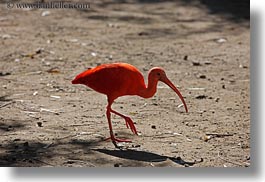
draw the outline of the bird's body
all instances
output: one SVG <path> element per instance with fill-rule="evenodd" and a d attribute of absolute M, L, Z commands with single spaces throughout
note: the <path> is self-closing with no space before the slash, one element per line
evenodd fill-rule
<path fill-rule="evenodd" d="M 106 95 L 114 100 L 119 97 L 126 95 L 138 95 L 139 90 L 142 90 L 146 88 L 143 75 L 139 71 L 138 69 L 133 66 L 129 64 L 123 63 L 114 63 L 112 64 L 104 64 L 88 70 L 78 75 L 73 83 L 82 83 L 96 91 Z"/>
<path fill-rule="evenodd" d="M 127 128 L 130 127 L 133 133 L 137 134 L 137 132 L 133 122 L 129 117 L 121 114 L 116 111 L 112 110 L 111 106 L 115 99 L 122 96 L 129 95 L 137 95 L 144 98 L 148 98 L 153 96 L 156 92 L 158 80 L 165 83 L 175 91 L 183 102 L 186 112 L 188 112 L 186 104 L 181 94 L 174 85 L 170 82 L 162 68 L 156 67 L 152 68 L 149 72 L 148 79 L 148 85 L 145 84 L 143 76 L 138 69 L 131 65 L 126 63 L 113 63 L 111 64 L 103 64 L 94 68 L 89 69 L 79 74 L 72 82 L 74 84 L 83 84 L 89 87 L 98 92 L 106 95 L 108 99 L 107 111 L 106 112 L 110 130 L 111 139 L 117 148 L 116 142 L 131 142 L 127 140 L 116 139 L 113 134 L 110 114 L 111 112 L 125 119 Z"/>

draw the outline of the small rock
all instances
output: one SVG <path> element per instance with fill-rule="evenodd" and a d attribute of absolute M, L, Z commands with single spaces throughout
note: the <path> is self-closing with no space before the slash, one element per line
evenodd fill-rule
<path fill-rule="evenodd" d="M 33 94 L 35 97 L 38 93 L 38 91 L 35 91 Z"/>
<path fill-rule="evenodd" d="M 67 160 L 67 164 L 74 164 L 76 162 L 74 161 L 69 160 L 68 162 Z"/>
<path fill-rule="evenodd" d="M 222 85 L 222 88 L 225 89 L 226 88 L 225 85 Z"/>
<path fill-rule="evenodd" d="M 181 157 L 177 156 L 179 157 L 176 157 L 177 162 L 178 161 L 181 161 L 182 160 Z"/>
<path fill-rule="evenodd" d="M 116 163 L 115 162 L 114 167 L 122 167 L 122 164 L 120 163 Z"/>
<path fill-rule="evenodd" d="M 150 34 L 147 32 L 139 32 L 138 35 L 141 36 L 145 36 Z"/>
<path fill-rule="evenodd" d="M 249 68 L 247 66 L 241 64 L 240 63 L 239 68 Z"/>
<path fill-rule="evenodd" d="M 195 97 L 197 99 L 206 99 L 208 97 L 204 95 L 200 95 Z"/>
<path fill-rule="evenodd" d="M 0 72 L 0 76 L 4 76 L 11 75 L 11 73 L 9 72 Z"/>
<path fill-rule="evenodd" d="M 12 36 L 8 34 L 5 34 L 1 36 L 3 40 L 4 39 L 8 39 L 12 38 Z"/>
<path fill-rule="evenodd" d="M 223 43 L 227 42 L 227 39 L 223 38 L 220 38 L 215 40 L 217 41 L 215 42 L 219 43 Z"/>
<path fill-rule="evenodd" d="M 108 59 L 111 60 L 113 59 L 113 56 L 111 55 L 105 57 Z"/>
<path fill-rule="evenodd" d="M 132 145 L 133 148 L 139 148 L 141 146 L 138 144 L 136 145 Z"/>
<path fill-rule="evenodd" d="M 98 55 L 94 52 L 93 52 L 90 54 L 94 57 Z"/>
<path fill-rule="evenodd" d="M 38 54 L 42 53 L 44 50 L 44 48 L 39 48 L 37 49 L 36 49 L 35 53 Z"/>
<path fill-rule="evenodd" d="M 78 39 L 74 38 L 67 41 L 74 43 L 75 43 L 79 41 Z"/>
<path fill-rule="evenodd" d="M 52 98 L 58 99 L 62 98 L 59 96 L 53 95 L 49 96 Z"/>
<path fill-rule="evenodd" d="M 206 79 L 206 75 L 200 75 L 199 78 L 204 79 Z"/>
<path fill-rule="evenodd" d="M 43 127 L 42 122 L 37 122 L 37 126 L 39 127 Z"/>
<path fill-rule="evenodd" d="M 193 66 L 201 66 L 200 62 L 196 62 L 194 61 L 192 62 Z"/>
<path fill-rule="evenodd" d="M 41 15 L 41 16 L 45 17 L 43 16 L 47 16 L 50 15 L 50 11 L 43 11 Z"/>
<path fill-rule="evenodd" d="M 206 142 L 212 138 L 212 135 L 206 135 L 203 137 L 203 141 L 204 141 Z"/>
<path fill-rule="evenodd" d="M 185 55 L 183 59 L 186 60 L 188 60 L 188 55 Z"/>
<path fill-rule="evenodd" d="M 156 129 L 156 126 L 154 125 L 151 126 L 152 129 Z"/>

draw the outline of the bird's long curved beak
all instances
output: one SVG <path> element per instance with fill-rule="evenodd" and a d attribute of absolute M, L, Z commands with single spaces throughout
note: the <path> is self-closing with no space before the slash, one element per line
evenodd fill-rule
<path fill-rule="evenodd" d="M 160 80 L 169 86 L 173 91 L 175 91 L 181 100 L 185 108 L 186 112 L 188 112 L 188 109 L 184 99 L 181 93 L 180 92 L 168 78 L 164 78 L 163 80 Z"/>

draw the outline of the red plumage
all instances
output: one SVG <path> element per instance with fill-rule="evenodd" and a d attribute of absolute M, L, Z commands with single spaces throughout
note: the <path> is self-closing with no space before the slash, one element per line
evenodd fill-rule
<path fill-rule="evenodd" d="M 127 128 L 131 127 L 130 128 L 134 134 L 137 134 L 137 131 L 132 120 L 127 116 L 121 114 L 116 111 L 112 110 L 111 106 L 115 99 L 122 96 L 129 95 L 137 95 L 146 98 L 152 97 L 156 92 L 158 80 L 165 83 L 172 89 L 177 93 L 184 105 L 186 112 L 188 111 L 186 104 L 181 94 L 175 86 L 171 82 L 167 77 L 165 72 L 162 68 L 156 67 L 152 68 L 149 72 L 148 77 L 148 85 L 145 84 L 143 76 L 138 69 L 131 65 L 126 63 L 114 63 L 110 64 L 103 64 L 94 68 L 85 71 L 76 76 L 76 77 L 72 82 L 72 84 L 83 84 L 87 86 L 100 93 L 107 95 L 108 101 L 107 109 L 106 114 L 108 121 L 110 132 L 110 138 L 115 146 L 115 147 L 119 147 L 115 142 L 130 142 L 132 141 L 119 139 L 115 138 L 113 133 L 110 114 L 113 113 L 125 119 Z"/>
<path fill-rule="evenodd" d="M 145 85 L 143 76 L 138 69 L 133 66 L 129 64 L 123 63 L 114 63 L 112 64 L 104 64 L 91 69 L 85 71 L 76 76 L 76 78 L 71 82 L 74 84 L 83 84 L 89 87 L 98 92 L 102 93 L 106 95 L 114 100 L 120 96 L 129 95 L 137 95 L 139 90 L 144 89 Z"/>

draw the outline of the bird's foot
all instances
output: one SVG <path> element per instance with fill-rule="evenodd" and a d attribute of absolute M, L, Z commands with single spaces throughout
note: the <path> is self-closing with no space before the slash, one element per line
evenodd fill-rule
<path fill-rule="evenodd" d="M 130 143 L 133 141 L 125 139 L 120 139 L 113 137 L 115 136 L 111 136 L 107 138 L 106 137 L 105 141 L 110 140 L 111 140 L 115 147 L 121 149 L 122 147 L 117 145 L 117 142 L 123 142 Z"/>
<path fill-rule="evenodd" d="M 126 117 L 125 116 L 126 126 L 128 129 L 130 126 L 131 131 L 135 134 L 138 135 L 136 128 L 132 120 L 130 119 L 132 118 Z"/>
<path fill-rule="evenodd" d="M 113 136 L 110 137 L 106 138 L 105 141 L 110 140 L 113 142 L 123 142 L 130 143 L 133 141 L 125 139 L 120 139 L 116 138 Z"/>

